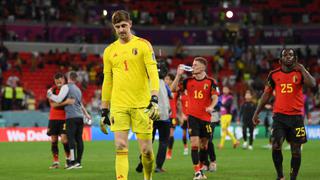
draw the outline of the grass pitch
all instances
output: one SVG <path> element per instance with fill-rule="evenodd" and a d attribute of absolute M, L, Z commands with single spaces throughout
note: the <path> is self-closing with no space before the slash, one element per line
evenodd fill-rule
<path fill-rule="evenodd" d="M 95 141 L 93 142 L 85 142 L 85 150 L 82 163 L 83 169 L 64 170 L 63 167 L 59 169 L 49 170 L 48 168 L 51 164 L 51 151 L 49 142 L 9 143 L 0 143 L 0 179 L 15 179 L 19 180 L 32 179 L 50 179 L 55 180 L 59 179 L 82 180 L 96 179 L 115 180 L 114 161 L 115 157 L 113 141 Z M 276 178 L 276 174 L 272 163 L 271 150 L 260 148 L 267 143 L 267 139 L 259 139 L 254 142 L 254 150 L 232 149 L 230 141 L 226 141 L 226 147 L 222 150 L 216 150 L 218 168 L 217 172 L 207 172 L 208 179 L 235 180 L 268 180 Z M 172 160 L 166 160 L 164 167 L 168 172 L 158 174 L 154 174 L 153 180 L 191 180 L 193 176 L 193 172 L 191 156 L 183 156 L 182 141 L 177 139 L 174 145 L 173 156 Z M 303 146 L 302 157 L 302 162 L 298 179 L 303 180 L 320 179 L 319 162 L 320 158 L 319 154 L 320 146 L 320 141 L 310 141 Z M 130 167 L 129 176 L 129 180 L 143 180 L 143 174 L 136 173 L 135 170 L 138 160 L 138 145 L 136 141 L 131 141 L 129 149 L 129 163 Z M 283 150 L 284 156 L 284 172 L 287 179 L 289 178 L 290 160 L 291 156 L 289 150 Z M 63 148 L 61 144 L 59 144 L 61 166 L 64 165 Z M 158 143 L 154 143 L 155 152 L 157 152 Z M 217 144 L 217 139 L 214 143 Z"/>

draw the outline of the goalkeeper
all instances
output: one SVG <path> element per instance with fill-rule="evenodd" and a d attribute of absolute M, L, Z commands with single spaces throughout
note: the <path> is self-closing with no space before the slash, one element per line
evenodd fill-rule
<path fill-rule="evenodd" d="M 140 147 L 145 180 L 151 180 L 154 166 L 154 156 L 152 146 L 152 142 L 153 120 L 159 120 L 158 100 L 159 80 L 155 56 L 151 44 L 146 40 L 133 35 L 131 32 L 132 21 L 130 19 L 129 13 L 123 10 L 118 10 L 112 16 L 112 23 L 116 33 L 118 35 L 118 39 L 107 47 L 104 51 L 103 58 L 104 70 L 104 79 L 102 87 L 102 117 L 100 123 L 101 130 L 107 134 L 105 125 L 109 125 L 115 136 L 116 156 L 115 162 L 116 180 L 127 180 L 129 168 L 128 157 L 128 133 L 130 129 L 136 133 Z"/>

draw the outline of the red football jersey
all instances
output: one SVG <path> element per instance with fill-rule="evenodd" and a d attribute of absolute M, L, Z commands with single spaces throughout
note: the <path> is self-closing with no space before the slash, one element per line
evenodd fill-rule
<path fill-rule="evenodd" d="M 300 71 L 284 72 L 279 68 L 271 71 L 267 79 L 267 83 L 265 87 L 265 92 L 270 92 L 274 90 L 275 92 L 275 98 L 273 110 L 274 113 L 280 113 L 288 115 L 303 115 L 303 110 L 304 106 L 303 99 L 303 77 Z"/>
<path fill-rule="evenodd" d="M 190 115 L 200 119 L 204 121 L 206 121 L 210 122 L 211 118 L 211 113 L 206 112 L 206 108 L 211 105 L 212 100 L 211 96 L 215 94 L 218 95 L 217 86 L 217 84 L 215 80 L 211 78 L 205 77 L 205 78 L 201 80 L 197 80 L 194 78 L 189 78 L 184 80 L 183 85 L 183 89 L 187 91 L 188 99 L 188 115 Z"/>
<path fill-rule="evenodd" d="M 177 116 L 177 103 L 178 93 L 176 92 L 172 92 L 173 98 L 169 100 L 171 111 L 170 119 L 171 118 L 176 118 Z"/>
<path fill-rule="evenodd" d="M 66 115 L 65 111 L 63 107 L 56 108 L 50 107 L 49 118 L 49 120 L 64 120 L 66 119 Z M 58 95 L 60 90 L 61 89 L 59 89 L 55 86 L 51 88 L 53 89 L 52 90 L 53 94 L 54 94 Z"/>

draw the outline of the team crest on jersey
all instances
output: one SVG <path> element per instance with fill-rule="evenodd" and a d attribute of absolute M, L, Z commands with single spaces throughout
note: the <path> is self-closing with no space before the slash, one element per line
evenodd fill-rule
<path fill-rule="evenodd" d="M 132 50 L 132 54 L 135 55 L 139 54 L 138 53 L 138 49 L 137 48 L 133 48 Z"/>
<path fill-rule="evenodd" d="M 209 85 L 208 84 L 204 84 L 204 90 L 208 89 Z"/>
<path fill-rule="evenodd" d="M 294 74 L 292 81 L 293 79 L 293 83 L 297 83 L 298 81 L 298 77 L 295 75 Z"/>

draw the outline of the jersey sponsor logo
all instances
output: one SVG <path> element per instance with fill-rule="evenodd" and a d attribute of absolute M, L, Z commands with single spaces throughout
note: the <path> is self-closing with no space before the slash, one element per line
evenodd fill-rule
<path fill-rule="evenodd" d="M 132 50 L 132 54 L 135 55 L 139 54 L 138 53 L 138 49 L 137 48 L 133 48 Z"/>
<path fill-rule="evenodd" d="M 116 52 L 113 56 L 114 57 L 112 58 L 117 57 L 117 53 Z"/>

